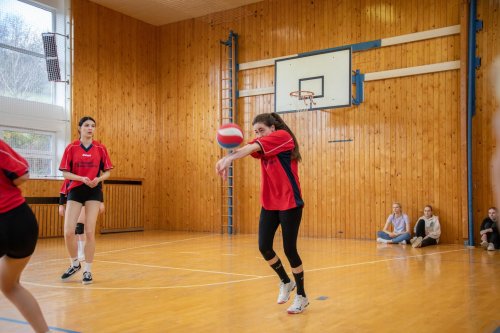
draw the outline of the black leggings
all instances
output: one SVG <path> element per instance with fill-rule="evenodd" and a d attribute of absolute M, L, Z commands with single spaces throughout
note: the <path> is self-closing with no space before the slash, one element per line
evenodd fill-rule
<path fill-rule="evenodd" d="M 422 219 L 421 219 L 417 222 L 416 231 L 416 236 L 419 237 L 425 238 L 426 239 L 423 239 L 421 246 L 422 247 L 433 245 L 437 245 L 437 240 L 431 237 L 426 238 L 425 237 L 425 221 Z"/>
<path fill-rule="evenodd" d="M 261 209 L 259 225 L 259 249 L 266 261 L 273 259 L 276 255 L 273 249 L 273 242 L 276 231 L 280 224 L 282 229 L 284 251 L 292 268 L 295 268 L 303 264 L 297 250 L 297 240 L 302 214 L 303 207 L 298 207 L 288 210 L 282 211 Z"/>
<path fill-rule="evenodd" d="M 500 236 L 498 231 L 496 230 L 498 229 L 493 229 L 493 232 L 488 232 L 486 233 L 487 237 L 487 242 L 489 243 L 493 243 L 496 250 L 500 248 Z"/>

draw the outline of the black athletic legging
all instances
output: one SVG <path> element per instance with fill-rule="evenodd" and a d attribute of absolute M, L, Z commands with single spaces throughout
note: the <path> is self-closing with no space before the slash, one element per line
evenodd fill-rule
<path fill-rule="evenodd" d="M 297 251 L 297 240 L 301 219 L 303 207 L 298 207 L 285 211 L 271 210 L 261 209 L 259 225 L 259 249 L 266 261 L 273 259 L 276 255 L 273 249 L 273 242 L 276 231 L 279 225 L 281 225 L 282 231 L 284 251 L 293 269 L 303 264 Z"/>

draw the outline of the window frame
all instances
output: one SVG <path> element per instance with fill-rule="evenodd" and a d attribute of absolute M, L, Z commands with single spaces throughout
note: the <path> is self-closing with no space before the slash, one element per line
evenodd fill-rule
<path fill-rule="evenodd" d="M 3 132 L 8 131 L 22 133 L 30 133 L 46 135 L 50 136 L 50 150 L 45 151 L 41 150 L 28 150 L 21 148 L 16 147 L 11 144 L 9 144 L 13 149 L 27 159 L 31 158 L 34 159 L 50 159 L 51 176 L 50 174 L 49 177 L 56 175 L 57 166 L 56 141 L 56 132 L 50 131 L 45 131 L 37 129 L 15 127 L 0 125 L 0 138 L 5 141 L 3 138 Z M 30 173 L 35 177 L 45 177 L 43 174 L 33 173 L 30 165 Z"/>
<path fill-rule="evenodd" d="M 63 173 L 58 170 L 58 163 L 61 159 L 65 149 L 71 138 L 70 122 L 71 116 L 71 83 L 67 83 L 59 83 L 51 82 L 51 103 L 28 100 L 12 97 L 0 96 L 0 128 L 5 129 L 40 133 L 52 135 L 52 156 L 34 153 L 26 154 L 26 151 L 15 149 L 22 155 L 29 158 L 51 158 L 51 175 L 31 175 L 36 179 L 60 179 Z M 69 20 L 69 0 L 60 1 L 40 0 L 44 3 L 27 0 L 16 0 L 29 5 L 50 12 L 52 24 L 52 32 L 64 35 L 71 36 L 71 24 Z M 71 80 L 72 74 L 72 57 L 71 38 L 66 38 L 62 48 L 65 52 L 60 52 L 59 57 L 62 71 L 64 68 L 65 79 Z M 0 44 L 2 48 L 35 57 L 45 59 L 45 55 L 29 50 L 4 44 Z"/>
<path fill-rule="evenodd" d="M 55 8 L 36 2 L 28 0 L 14 0 L 23 3 L 48 12 L 51 14 L 51 19 L 52 31 L 56 31 L 57 27 L 56 22 L 57 11 Z M 26 55 L 38 58 L 45 60 L 45 54 L 14 46 L 3 43 L 0 43 L 0 48 L 20 53 Z M 50 82 L 51 97 L 50 95 L 51 104 L 55 104 L 57 100 L 58 89 L 56 89 L 55 82 Z"/>

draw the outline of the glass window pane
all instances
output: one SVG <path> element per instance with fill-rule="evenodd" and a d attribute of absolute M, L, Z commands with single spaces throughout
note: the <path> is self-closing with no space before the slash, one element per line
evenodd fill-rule
<path fill-rule="evenodd" d="M 35 151 L 38 153 L 45 153 L 49 154 L 52 153 L 52 135 L 48 134 L 34 133 L 9 130 L 4 130 L 3 133 L 4 140 L 14 149 L 19 150 Z"/>
<path fill-rule="evenodd" d="M 55 161 L 56 157 L 54 143 L 55 145 L 55 134 L 51 132 L 36 131 L 28 129 L 7 127 L 0 127 L 0 137 L 27 160 L 30 166 L 30 174 L 33 176 L 41 176 L 45 177 L 50 176 L 55 176 Z"/>
<path fill-rule="evenodd" d="M 53 83 L 48 81 L 45 59 L 20 53 L 6 49 L 0 48 L 0 75 L 0 95 L 8 97 L 47 103 L 52 103 L 52 91 Z"/>
<path fill-rule="evenodd" d="M 17 0 L 0 0 L 0 42 L 12 46 L 43 54 L 43 49 L 41 33 L 53 31 L 53 13 L 51 12 Z"/>
<path fill-rule="evenodd" d="M 28 161 L 30 168 L 30 175 L 31 177 L 36 176 L 51 176 L 53 175 L 52 170 L 52 159 L 48 158 L 47 158 L 26 157 L 27 162 Z"/>

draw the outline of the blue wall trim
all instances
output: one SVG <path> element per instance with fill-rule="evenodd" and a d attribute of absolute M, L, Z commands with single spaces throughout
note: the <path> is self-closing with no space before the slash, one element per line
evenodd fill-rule
<path fill-rule="evenodd" d="M 319 54 L 325 53 L 329 52 L 342 50 L 350 48 L 352 52 L 356 52 L 363 51 L 375 48 L 381 47 L 381 39 L 377 40 L 370 41 L 353 44 L 351 44 L 337 47 L 320 50 L 312 51 L 311 52 L 299 53 L 298 56 L 299 57 L 309 56 Z"/>
<path fill-rule="evenodd" d="M 470 5 L 469 12 L 468 61 L 468 82 L 467 105 L 467 185 L 468 207 L 468 246 L 474 246 L 474 230 L 473 207 L 473 188 L 472 165 L 472 119 L 475 114 L 475 94 L 476 60 L 476 34 L 477 30 L 476 26 L 477 6 L 476 0 L 471 0 Z"/>

